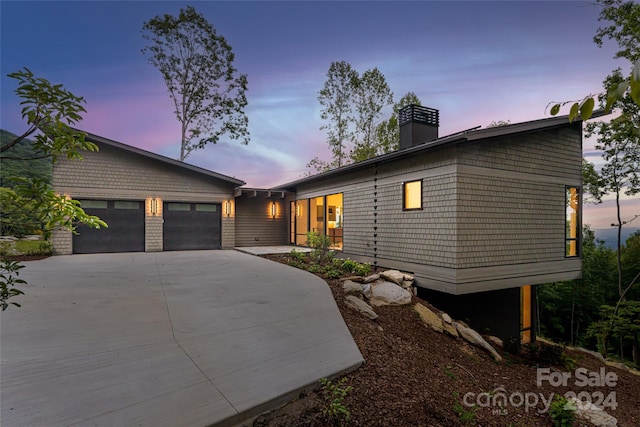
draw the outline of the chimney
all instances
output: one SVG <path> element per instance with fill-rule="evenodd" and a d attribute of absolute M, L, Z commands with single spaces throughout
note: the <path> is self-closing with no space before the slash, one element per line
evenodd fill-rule
<path fill-rule="evenodd" d="M 439 111 L 435 109 L 411 104 L 401 109 L 398 113 L 398 120 L 400 131 L 400 149 L 408 148 L 425 142 L 432 141 L 438 138 L 439 115 Z"/>

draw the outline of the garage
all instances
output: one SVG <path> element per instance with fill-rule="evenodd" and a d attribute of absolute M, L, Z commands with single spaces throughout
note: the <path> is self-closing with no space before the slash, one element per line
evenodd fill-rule
<path fill-rule="evenodd" d="M 165 202 L 163 206 L 163 248 L 166 251 L 221 249 L 221 204 L 210 203 Z"/>
<path fill-rule="evenodd" d="M 93 229 L 83 225 L 78 225 L 77 234 L 73 234 L 73 252 L 78 254 L 124 252 L 140 252 L 145 251 L 145 214 L 143 201 L 117 200 L 80 200 L 81 206 L 87 214 L 97 216 L 108 224 L 108 228 Z"/>

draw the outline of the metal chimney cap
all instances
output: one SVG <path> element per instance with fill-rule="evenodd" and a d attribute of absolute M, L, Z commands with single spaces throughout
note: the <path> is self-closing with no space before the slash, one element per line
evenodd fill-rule
<path fill-rule="evenodd" d="M 398 124 L 401 126 L 410 122 L 420 123 L 437 127 L 439 126 L 439 110 L 412 104 L 401 109 L 398 113 Z"/>

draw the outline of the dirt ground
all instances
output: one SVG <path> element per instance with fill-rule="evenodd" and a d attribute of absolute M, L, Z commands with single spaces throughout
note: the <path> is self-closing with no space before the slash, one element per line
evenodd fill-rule
<path fill-rule="evenodd" d="M 623 370 L 608 366 L 594 357 L 583 353 L 565 351 L 569 366 L 550 366 L 551 372 L 572 374 L 564 386 L 555 387 L 545 380 L 541 386 L 537 386 L 537 368 L 550 367 L 532 360 L 524 349 L 518 355 L 500 351 L 504 361 L 496 362 L 484 351 L 457 339 L 436 332 L 424 326 L 411 306 L 383 306 L 375 309 L 380 317 L 373 322 L 345 305 L 342 280 L 327 280 L 345 321 L 365 360 L 362 367 L 346 376 L 346 385 L 353 387 L 344 400 L 344 405 L 350 414 L 350 420 L 343 424 L 354 426 L 427 426 L 437 427 L 464 426 L 554 426 L 541 397 L 547 401 L 555 394 L 563 394 L 570 391 L 591 398 L 594 403 L 601 399 L 607 412 L 618 419 L 618 427 L 634 427 L 640 425 L 640 377 Z M 253 423 L 255 427 L 278 426 L 315 426 L 338 425 L 321 412 L 327 406 L 319 389 L 256 419 Z M 584 367 L 587 376 L 605 373 L 609 379 L 609 385 L 600 386 L 592 381 L 589 386 L 583 386 L 581 377 L 576 369 Z M 285 263 L 287 255 L 267 257 Z M 429 303 L 414 296 L 414 302 Z M 507 397 L 506 401 L 498 399 L 502 392 Z M 574 425 L 590 425 L 583 422 Z M 613 374 L 618 381 L 612 381 Z"/>

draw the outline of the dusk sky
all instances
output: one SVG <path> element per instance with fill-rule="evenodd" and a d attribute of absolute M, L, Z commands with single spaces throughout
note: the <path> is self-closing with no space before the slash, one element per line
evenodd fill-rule
<path fill-rule="evenodd" d="M 142 23 L 159 14 L 178 14 L 181 7 L 192 4 L 227 40 L 234 50 L 237 70 L 248 75 L 248 108 L 250 143 L 246 146 L 227 140 L 192 153 L 187 162 L 246 181 L 249 186 L 265 188 L 297 179 L 305 173 L 305 164 L 316 155 L 328 161 L 329 157 L 317 95 L 324 83 L 330 62 L 345 60 L 361 73 L 376 66 L 385 76 L 396 101 L 410 90 L 416 93 L 424 105 L 440 110 L 440 136 L 498 120 L 517 122 L 547 117 L 545 108 L 550 101 L 575 100 L 600 91 L 603 78 L 618 65 L 627 71 L 630 64 L 612 58 L 617 47 L 611 42 L 599 49 L 592 40 L 598 25 L 599 7 L 588 2 L 488 2 L 482 1 L 344 2 L 90 1 L 0 1 L 1 35 L 1 128 L 17 133 L 25 130 L 15 93 L 15 82 L 5 75 L 25 67 L 54 83 L 62 83 L 75 94 L 87 98 L 86 113 L 80 129 L 176 159 L 179 154 L 180 127 L 160 72 L 148 63 L 140 50 L 146 45 L 141 35 Z M 600 206 L 586 205 L 584 221 L 596 228 L 608 227 L 614 219 L 610 202 Z M 640 200 L 625 199 L 623 213 L 626 218 L 640 213 Z M 591 141 L 585 141 L 585 157 L 597 163 L 599 159 Z"/>

